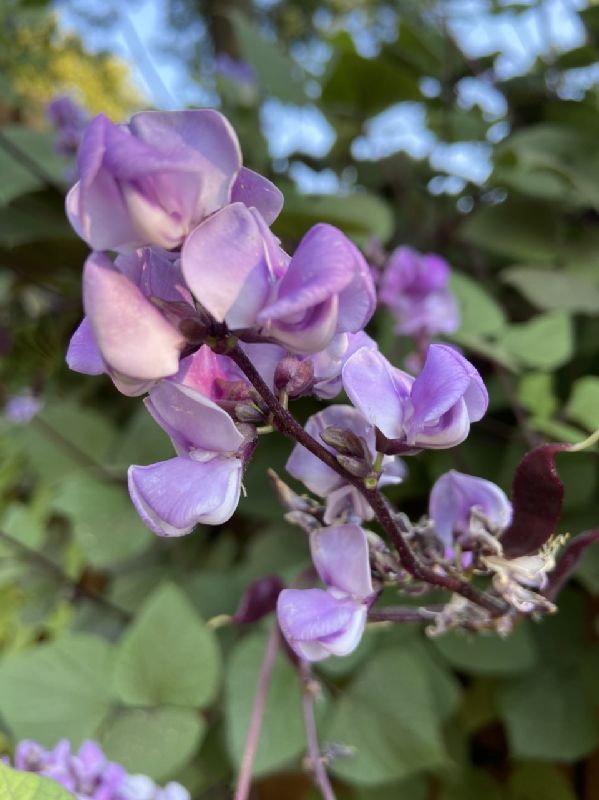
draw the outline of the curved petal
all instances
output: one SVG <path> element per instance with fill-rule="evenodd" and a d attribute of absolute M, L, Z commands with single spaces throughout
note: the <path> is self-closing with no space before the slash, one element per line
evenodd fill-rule
<path fill-rule="evenodd" d="M 232 327 L 250 327 L 255 321 L 256 314 L 265 302 L 270 290 L 269 274 L 261 232 L 252 213 L 242 203 L 235 203 L 224 208 L 206 220 L 189 235 L 182 249 L 182 271 L 190 289 L 199 302 L 219 321 L 227 320 Z M 228 317 L 234 308 L 236 312 Z"/>
<path fill-rule="evenodd" d="M 337 326 L 339 299 L 337 295 L 333 295 L 325 301 L 307 310 L 302 318 L 295 322 L 288 322 L 284 319 L 280 320 L 271 320 L 265 329 L 270 336 L 287 347 L 290 351 L 300 354 L 318 353 L 328 345 L 336 334 Z"/>
<path fill-rule="evenodd" d="M 415 424 L 413 417 L 405 427 L 406 441 L 409 445 L 417 448 L 438 449 L 444 449 L 456 446 L 466 439 L 470 430 L 470 423 L 465 402 L 461 398 L 445 413 L 437 420 L 429 424 L 421 425 Z"/>
<path fill-rule="evenodd" d="M 259 321 L 265 323 L 271 319 L 288 319 L 299 315 L 337 294 L 350 285 L 354 278 L 355 271 L 353 246 L 341 231 L 331 225 L 319 224 L 310 229 L 302 239 L 295 252 L 277 288 L 276 299 L 261 311 Z"/>
<path fill-rule="evenodd" d="M 92 375 L 99 375 L 106 371 L 103 359 L 96 342 L 90 324 L 85 316 L 72 336 L 69 344 L 66 356 L 66 362 L 70 369 L 80 373 Z"/>
<path fill-rule="evenodd" d="M 188 386 L 167 380 L 162 380 L 150 390 L 149 401 L 152 407 L 152 413 L 156 412 L 157 418 L 164 421 L 167 432 L 176 432 L 177 438 L 185 442 L 189 448 L 197 448 L 205 451 L 226 453 L 237 452 L 243 443 L 244 438 L 229 415 L 221 408 L 205 396 Z"/>
<path fill-rule="evenodd" d="M 339 295 L 339 313 L 337 325 L 337 331 L 356 333 L 364 328 L 371 318 L 376 308 L 376 293 L 371 270 L 363 256 L 355 245 L 348 241 L 354 256 L 354 277 L 352 281 Z"/>
<path fill-rule="evenodd" d="M 358 600 L 363 601 L 373 593 L 368 544 L 365 531 L 357 525 L 347 524 L 318 529 L 310 535 L 311 556 L 315 567 L 321 579 L 327 586 L 340 590 Z"/>
<path fill-rule="evenodd" d="M 284 199 L 283 194 L 270 180 L 246 167 L 242 167 L 233 186 L 231 193 L 231 202 L 241 202 L 250 207 L 255 207 L 260 213 L 269 226 L 275 221 L 283 207 Z"/>
<path fill-rule="evenodd" d="M 488 403 L 488 395 L 478 372 L 460 353 L 448 345 L 432 344 L 428 350 L 424 368 L 414 381 L 411 393 L 411 398 L 414 414 L 410 424 L 415 428 L 438 419 L 463 397 L 468 396 L 473 415 L 472 422 L 484 416 Z"/>
<path fill-rule="evenodd" d="M 168 537 L 186 535 L 198 524 L 221 524 L 231 517 L 237 506 L 240 492 L 242 468 L 240 459 L 219 457 L 206 462 L 197 462 L 190 458 L 177 457 L 147 466 L 130 466 L 128 474 L 128 481 L 130 496 L 141 518 L 149 528 L 159 535 Z"/>
<path fill-rule="evenodd" d="M 184 337 L 167 321 L 153 304 L 147 300 L 139 288 L 113 267 L 112 262 L 102 254 L 92 253 L 86 261 L 83 279 L 83 296 L 85 310 L 100 352 L 111 369 L 127 377 L 142 380 L 153 380 L 177 373 L 180 353 L 185 343 Z"/>
<path fill-rule="evenodd" d="M 400 438 L 404 415 L 404 407 L 406 400 L 394 377 L 391 365 L 378 351 L 363 347 L 347 360 L 342 372 L 343 387 L 354 406 L 360 410 L 369 421 L 378 428 L 387 438 Z"/>

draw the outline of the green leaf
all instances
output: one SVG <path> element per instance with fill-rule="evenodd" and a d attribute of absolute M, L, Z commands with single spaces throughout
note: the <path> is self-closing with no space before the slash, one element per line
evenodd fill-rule
<path fill-rule="evenodd" d="M 297 673 L 283 653 L 278 653 L 270 682 L 257 755 L 252 773 L 256 775 L 272 772 L 287 763 L 297 759 L 306 748 L 302 712 L 302 691 Z M 254 701 L 258 679 L 266 645 L 266 637 L 261 634 L 253 634 L 242 639 L 236 646 L 229 657 L 225 680 L 225 709 L 227 744 L 230 755 L 236 767 L 240 765 Z"/>
<path fill-rule="evenodd" d="M 193 709 L 173 708 L 157 708 L 153 709 L 133 709 L 120 711 L 110 723 L 103 727 L 101 743 L 107 758 L 123 765 L 128 772 L 134 774 L 144 774 L 160 782 L 172 777 L 176 771 L 185 766 L 198 748 L 205 730 L 204 720 Z"/>
<path fill-rule="evenodd" d="M 563 762 L 575 761 L 589 754 L 597 745 L 599 741 L 595 711 L 582 686 L 579 670 L 557 668 L 545 663 L 542 670 L 534 671 L 508 683 L 499 691 L 497 699 L 499 711 L 506 727 L 511 752 L 515 757 Z"/>
<path fill-rule="evenodd" d="M 61 637 L 53 643 L 40 645 L 20 655 L 7 658 L 0 663 L 0 712 L 16 739 L 31 738 L 46 746 L 53 746 L 59 738 L 67 737 L 75 748 L 86 738 L 93 738 L 100 723 L 104 720 L 115 701 L 111 689 L 114 653 L 113 647 L 101 639 L 85 634 L 69 634 Z"/>
<path fill-rule="evenodd" d="M 599 378 L 592 376 L 585 376 L 574 383 L 565 411 L 566 416 L 571 420 L 581 425 L 589 431 L 593 431 L 599 428 Z"/>
<path fill-rule="evenodd" d="M 324 738 L 354 749 L 354 756 L 333 762 L 332 771 L 345 780 L 363 785 L 373 785 L 402 779 L 424 769 L 446 765 L 447 759 L 440 732 L 440 719 L 421 660 L 416 654 L 398 646 L 375 653 L 355 680 L 340 694 L 324 732 Z"/>
<path fill-rule="evenodd" d="M 289 103 L 303 104 L 307 101 L 302 85 L 302 71 L 298 64 L 286 55 L 276 42 L 266 38 L 241 12 L 232 12 L 230 17 L 235 35 L 243 57 L 254 69 L 259 83 L 265 92 Z"/>
<path fill-rule="evenodd" d="M 9 145 L 4 146 L 0 140 L 0 172 L 2 179 L 0 186 L 0 206 L 4 205 L 19 196 L 44 187 L 45 182 L 40 175 L 36 174 L 34 165 L 38 165 L 42 173 L 48 176 L 49 180 L 59 183 L 63 181 L 66 161 L 54 151 L 54 133 L 44 132 L 23 126 L 13 125 L 2 129 L 2 136 L 9 140 Z M 32 169 L 24 164 L 17 155 L 9 150 L 10 144 L 22 151 L 25 157 L 33 162 Z"/>
<path fill-rule="evenodd" d="M 451 278 L 450 287 L 457 298 L 459 305 L 461 321 L 459 330 L 460 334 L 477 335 L 497 335 L 501 333 L 506 323 L 505 315 L 501 307 L 483 287 L 480 282 L 475 281 L 464 274 L 454 271 Z"/>
<path fill-rule="evenodd" d="M 541 763 L 527 763 L 518 765 L 510 777 L 509 790 L 509 800 L 555 800 L 576 800 L 576 794 L 571 784 L 564 773 L 553 765 Z"/>
<path fill-rule="evenodd" d="M 365 118 L 376 114 L 393 104 L 401 101 L 421 99 L 418 81 L 411 71 L 380 58 L 365 58 L 352 49 L 343 47 L 333 59 L 323 82 L 321 102 L 335 111 L 348 110 Z"/>
<path fill-rule="evenodd" d="M 54 780 L 32 773 L 17 771 L 0 762 L 0 797 L 4 800 L 74 800 L 74 796 Z"/>
<path fill-rule="evenodd" d="M 31 424 L 12 431 L 17 443 L 21 446 L 33 468 L 43 477 L 49 481 L 54 482 L 73 472 L 81 474 L 82 469 L 91 470 L 94 463 L 102 463 L 107 457 L 113 442 L 117 434 L 104 415 L 90 409 L 83 408 L 71 399 L 50 404 Z"/>
<path fill-rule="evenodd" d="M 574 344 L 571 318 L 563 312 L 550 312 L 536 317 L 529 322 L 511 325 L 503 333 L 502 342 L 506 349 L 523 364 L 534 368 L 551 370 L 561 366 L 571 358 Z"/>
<path fill-rule="evenodd" d="M 482 800 L 503 800 L 502 792 L 498 784 L 492 776 L 485 772 L 472 768 L 470 768 L 459 774 L 456 779 L 448 781 L 443 787 L 439 795 L 439 800 Z"/>
<path fill-rule="evenodd" d="M 599 313 L 599 286 L 585 276 L 562 271 L 557 271 L 546 269 L 537 269 L 529 267 L 512 267 L 502 273 L 502 280 L 518 289 L 532 304 L 543 310 L 558 310 L 574 312 Z"/>
<path fill-rule="evenodd" d="M 52 504 L 54 510 L 70 518 L 75 538 L 89 564 L 101 568 L 110 566 L 140 553 L 147 545 L 151 538 L 151 534 L 135 512 L 126 489 L 112 484 L 104 483 L 90 476 L 73 475 L 60 484 Z"/>
<path fill-rule="evenodd" d="M 451 632 L 431 641 L 441 655 L 455 668 L 468 674 L 481 675 L 498 675 L 518 673 L 528 669 L 534 664 L 536 657 L 535 649 L 527 624 L 521 623 L 508 637 L 502 638 L 495 634 L 471 636 L 463 633 Z"/>
<path fill-rule="evenodd" d="M 558 403 L 554 389 L 554 379 L 552 373 L 538 372 L 532 372 L 523 376 L 520 380 L 517 389 L 518 400 L 525 409 L 538 419 L 550 419 L 557 409 Z"/>
<path fill-rule="evenodd" d="M 187 598 L 176 586 L 167 583 L 159 586 L 142 607 L 136 619 L 124 635 L 117 652 L 115 678 L 117 690 L 121 699 L 127 704 L 145 706 L 166 705 L 203 707 L 213 700 L 219 686 L 220 656 L 214 634 L 203 622 Z"/>
<path fill-rule="evenodd" d="M 352 795 L 352 800 L 397 800 L 400 798 L 405 798 L 405 800 L 426 800 L 430 795 L 430 789 L 427 779 L 421 776 L 413 776 L 404 781 L 383 786 L 367 787 L 359 787 Z"/>
<path fill-rule="evenodd" d="M 391 237 L 394 227 L 394 217 L 389 205 L 376 195 L 365 192 L 357 192 L 345 195 L 301 195 L 290 191 L 285 193 L 285 207 L 273 227 L 278 236 L 299 240 L 310 227 L 318 222 L 326 222 L 340 227 L 344 233 L 361 245 L 365 244 L 374 236 L 384 244 Z"/>

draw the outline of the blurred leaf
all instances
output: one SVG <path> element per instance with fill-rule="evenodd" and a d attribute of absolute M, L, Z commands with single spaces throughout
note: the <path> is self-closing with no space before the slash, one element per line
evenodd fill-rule
<path fill-rule="evenodd" d="M 131 774 L 146 774 L 158 782 L 172 777 L 176 770 L 184 766 L 197 750 L 204 733 L 205 723 L 195 710 L 181 708 L 158 708 L 154 709 L 135 709 L 119 711 L 107 725 L 103 726 L 101 743 L 107 758 L 122 764 Z"/>
<path fill-rule="evenodd" d="M 599 428 L 599 378 L 594 376 L 585 376 L 576 381 L 573 386 L 571 392 L 565 411 L 566 416 L 571 420 L 581 425 L 589 431 L 593 431 Z"/>
<path fill-rule="evenodd" d="M 121 640 L 116 659 L 115 682 L 120 697 L 126 704 L 143 706 L 164 705 L 203 707 L 213 700 L 219 684 L 220 656 L 214 634 L 208 629 L 185 596 L 176 586 L 167 583 L 160 586 L 152 593 Z"/>
<path fill-rule="evenodd" d="M 529 322 L 510 325 L 504 332 L 502 336 L 502 344 L 520 361 L 529 367 L 544 369 L 553 369 L 561 366 L 571 358 L 574 345 L 572 323 L 569 316 L 561 312 L 550 312 L 536 317 Z"/>
<path fill-rule="evenodd" d="M 282 51 L 278 43 L 267 38 L 250 22 L 246 16 L 238 12 L 233 12 L 230 16 L 237 41 L 244 58 L 255 71 L 259 83 L 266 93 L 274 96 L 285 102 L 300 104 L 306 103 L 306 96 L 302 87 L 302 69 Z"/>
<path fill-rule="evenodd" d="M 513 199 L 509 199 L 499 204 L 481 208 L 469 216 L 464 222 L 460 230 L 460 238 L 486 252 L 493 252 L 517 261 L 541 262 L 545 264 L 552 264 L 556 257 L 556 232 L 558 225 L 556 211 L 549 206 Z"/>
<path fill-rule="evenodd" d="M 131 417 L 118 439 L 115 450 L 111 455 L 111 465 L 122 465 L 125 469 L 132 464 L 138 464 L 143 465 L 167 459 L 173 456 L 173 447 L 167 435 L 152 418 L 148 413 L 145 407 L 141 406 Z"/>
<path fill-rule="evenodd" d="M 312 225 L 323 222 L 338 226 L 346 235 L 355 240 L 357 244 L 364 245 L 374 236 L 383 244 L 391 237 L 394 227 L 393 214 L 388 204 L 378 196 L 364 192 L 357 192 L 345 195 L 302 195 L 292 192 L 286 192 L 284 209 L 274 225 L 275 232 L 281 237 L 299 240 Z"/>
<path fill-rule="evenodd" d="M 0 763 L 0 797 L 4 800 L 72 800 L 73 795 L 54 780 L 31 773 L 14 770 L 5 764 Z"/>
<path fill-rule="evenodd" d="M 140 553 L 150 542 L 152 536 L 135 511 L 125 488 L 101 482 L 93 477 L 75 475 L 64 480 L 57 489 L 52 505 L 54 510 L 67 516 L 71 521 L 73 533 L 88 563 L 99 568 L 111 566 Z"/>
<path fill-rule="evenodd" d="M 27 505 L 17 502 L 12 502 L 1 519 L 0 530 L 26 546 L 35 549 L 41 546 L 45 533 L 45 514 L 41 514 L 31 503 Z"/>
<path fill-rule="evenodd" d="M 461 319 L 459 333 L 470 335 L 499 335 L 506 323 L 505 315 L 502 309 L 489 293 L 482 287 L 481 283 L 476 281 L 462 273 L 454 271 L 451 276 L 450 287 L 458 299 Z"/>
<path fill-rule="evenodd" d="M 510 777 L 509 790 L 509 800 L 552 800 L 576 800 L 576 793 L 564 773 L 554 766 L 542 763 L 528 763 L 518 765 Z"/>
<path fill-rule="evenodd" d="M 537 419 L 549 419 L 556 412 L 559 403 L 555 396 L 553 374 L 544 372 L 531 372 L 523 376 L 520 380 L 517 389 L 517 397 L 522 406 Z"/>
<path fill-rule="evenodd" d="M 525 267 L 513 267 L 502 272 L 502 280 L 514 286 L 535 306 L 544 310 L 559 310 L 575 312 L 599 313 L 599 287 L 594 283 L 583 276 L 565 272 Z"/>
<path fill-rule="evenodd" d="M 323 81 L 321 100 L 324 106 L 336 111 L 348 110 L 352 114 L 365 118 L 374 115 L 395 103 L 407 100 L 420 100 L 421 96 L 417 80 L 411 72 L 381 58 L 365 58 L 352 49 L 344 48 L 333 57 Z"/>
<path fill-rule="evenodd" d="M 273 771 L 292 761 L 297 760 L 306 748 L 302 712 L 302 690 L 297 672 L 283 652 L 278 653 L 271 677 L 258 750 L 252 774 L 259 775 Z M 241 762 L 255 696 L 259 674 L 266 646 L 266 635 L 253 634 L 242 638 L 229 656 L 225 679 L 225 711 L 228 749 L 232 760 L 238 769 Z"/>
<path fill-rule="evenodd" d="M 582 687 L 580 675 L 577 670 L 556 668 L 549 664 L 544 664 L 542 670 L 537 670 L 505 684 L 498 693 L 498 707 L 506 727 L 511 750 L 514 756 L 522 758 L 569 762 L 578 760 L 592 751 L 599 741 L 595 711 Z"/>
<path fill-rule="evenodd" d="M 480 634 L 474 636 L 458 632 L 451 632 L 440 637 L 433 639 L 432 643 L 443 657 L 456 669 L 467 674 L 482 675 L 498 675 L 518 673 L 527 670 L 535 663 L 536 653 L 527 624 L 523 623 L 515 627 L 509 636 L 502 638 L 496 634 Z"/>
<path fill-rule="evenodd" d="M 82 407 L 73 400 L 66 399 L 47 406 L 39 416 L 28 425 L 15 430 L 13 435 L 24 450 L 33 468 L 45 479 L 54 482 L 66 475 L 74 472 L 81 473 L 82 468 L 104 461 L 116 436 L 116 432 L 105 416 L 94 410 Z"/>
<path fill-rule="evenodd" d="M 344 779 L 362 785 L 373 785 L 401 779 L 421 770 L 446 765 L 447 758 L 440 734 L 440 720 L 420 657 L 400 647 L 386 649 L 373 654 L 363 670 L 338 698 L 325 729 L 325 738 L 356 750 L 353 756 L 333 762 L 332 771 Z"/>
<path fill-rule="evenodd" d="M 400 798 L 405 798 L 405 800 L 427 800 L 430 794 L 428 782 L 426 778 L 422 776 L 414 776 L 403 781 L 389 785 L 370 787 L 361 787 L 354 791 L 352 795 L 352 800 L 397 800 Z"/>
<path fill-rule="evenodd" d="M 116 700 L 111 690 L 114 653 L 112 646 L 98 638 L 83 633 L 66 635 L 49 644 L 42 644 L 20 655 L 7 658 L 0 663 L 0 712 L 16 739 L 31 738 L 48 747 L 54 746 L 59 738 L 68 738 L 75 748 L 86 738 L 93 738 L 98 727 L 106 717 Z"/>
<path fill-rule="evenodd" d="M 74 238 L 74 234 L 66 219 L 63 207 L 40 193 L 19 196 L 11 204 L 1 208 L 0 219 L 0 247 L 14 248 L 20 245 L 40 242 L 44 240 L 62 240 Z"/>
<path fill-rule="evenodd" d="M 503 796 L 499 785 L 493 777 L 487 773 L 477 769 L 471 768 L 461 773 L 456 780 L 448 780 L 442 789 L 439 795 L 439 800 L 482 800 L 503 800 Z"/>
<path fill-rule="evenodd" d="M 54 151 L 54 133 L 44 132 L 23 126 L 13 125 L 2 129 L 0 139 L 0 172 L 2 179 L 0 186 L 0 206 L 4 205 L 19 196 L 46 186 L 43 178 L 19 159 L 18 155 L 8 149 L 11 144 L 23 152 L 23 156 L 38 165 L 41 173 L 51 181 L 62 182 L 65 169 L 65 160 Z M 1 137 L 8 139 L 9 144 L 5 147 Z"/>

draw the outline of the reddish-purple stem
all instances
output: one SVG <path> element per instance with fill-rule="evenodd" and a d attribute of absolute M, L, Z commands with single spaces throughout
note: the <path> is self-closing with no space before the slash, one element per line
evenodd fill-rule
<path fill-rule="evenodd" d="M 264 381 L 248 357 L 237 343 L 225 352 L 243 372 L 262 398 L 272 414 L 274 426 L 284 435 L 303 446 L 358 490 L 365 498 L 373 510 L 380 524 L 392 541 L 397 551 L 403 567 L 410 575 L 416 579 L 461 595 L 487 610 L 494 616 L 499 616 L 506 612 L 508 606 L 499 598 L 478 590 L 470 584 L 454 576 L 439 573 L 421 563 L 411 549 L 404 537 L 405 531 L 400 530 L 399 524 L 391 512 L 386 500 L 377 488 L 369 489 L 361 478 L 352 475 L 340 465 L 334 455 L 308 433 L 281 404 Z"/>
<path fill-rule="evenodd" d="M 304 661 L 300 661 L 299 668 L 303 686 L 303 696 L 302 700 L 304 720 L 308 749 L 310 768 L 315 782 L 324 800 L 336 800 L 334 791 L 331 785 L 322 757 L 318 740 L 314 709 L 314 696 L 312 684 L 312 675 L 310 665 Z"/>

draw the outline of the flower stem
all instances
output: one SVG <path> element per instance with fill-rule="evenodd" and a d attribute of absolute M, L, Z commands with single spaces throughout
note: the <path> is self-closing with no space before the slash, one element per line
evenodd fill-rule
<path fill-rule="evenodd" d="M 303 685 L 303 696 L 302 701 L 304 720 L 308 749 L 308 755 L 311 771 L 315 782 L 324 800 L 336 800 L 334 791 L 331 785 L 322 757 L 318 741 L 316 724 L 314 712 L 314 685 L 310 665 L 305 661 L 300 661 L 299 670 Z"/>
<path fill-rule="evenodd" d="M 250 792 L 253 766 L 257 752 L 271 676 L 280 643 L 280 634 L 278 624 L 275 619 L 266 647 L 260 670 L 257 687 L 239 774 L 234 796 L 234 800 L 248 800 Z"/>
<path fill-rule="evenodd" d="M 441 573 L 420 563 L 404 536 L 405 531 L 401 529 L 401 524 L 392 513 L 386 500 L 377 488 L 368 488 L 361 478 L 354 476 L 343 468 L 332 453 L 305 431 L 289 411 L 284 408 L 262 378 L 246 354 L 238 344 L 226 353 L 236 363 L 262 398 L 272 414 L 274 426 L 284 435 L 303 446 L 359 491 L 371 506 L 381 526 L 390 538 L 398 553 L 402 566 L 413 578 L 461 595 L 476 604 L 484 608 L 493 616 L 501 616 L 508 608 L 507 604 L 500 598 L 478 590 L 470 584 L 454 576 Z"/>

